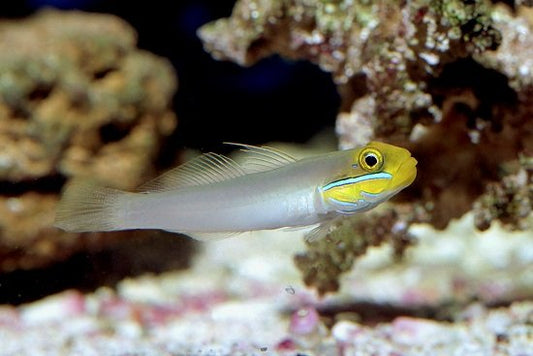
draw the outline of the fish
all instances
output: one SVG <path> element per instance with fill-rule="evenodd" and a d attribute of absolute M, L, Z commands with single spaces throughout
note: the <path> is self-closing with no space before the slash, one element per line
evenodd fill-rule
<path fill-rule="evenodd" d="M 216 153 L 205 153 L 169 171 L 131 192 L 110 188 L 86 181 L 67 184 L 56 210 L 55 226 L 66 231 L 77 232 L 110 231 L 140 229 L 159 229 L 186 235 L 202 241 L 224 238 L 245 232 L 260 230 L 293 229 L 313 227 L 310 240 L 326 229 L 338 218 L 367 211 L 386 201 L 413 182 L 417 173 L 417 162 L 407 149 L 381 142 L 371 142 L 361 147 L 332 152 L 299 159 L 273 147 L 230 143 L 244 151 L 244 160 L 238 163 L 229 157 Z"/>

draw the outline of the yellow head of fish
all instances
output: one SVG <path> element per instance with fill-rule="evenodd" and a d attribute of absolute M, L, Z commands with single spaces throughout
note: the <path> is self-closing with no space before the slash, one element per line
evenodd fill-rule
<path fill-rule="evenodd" d="M 403 148 L 379 142 L 371 142 L 361 148 L 350 150 L 350 164 L 335 178 L 323 185 L 320 189 L 324 202 L 338 212 L 348 214 L 368 210 L 385 201 L 412 183 L 416 176 L 416 166 L 417 162 L 411 155 L 409 151 Z"/>

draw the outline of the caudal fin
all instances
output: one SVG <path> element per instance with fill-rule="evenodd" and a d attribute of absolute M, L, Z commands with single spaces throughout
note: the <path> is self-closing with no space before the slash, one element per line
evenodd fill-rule
<path fill-rule="evenodd" d="M 100 186 L 91 182 L 79 182 L 77 183 L 69 184 L 65 190 L 56 210 L 55 226 L 64 230 L 74 232 L 103 231 L 108 231 L 124 229 L 123 217 L 124 215 L 123 202 L 129 193 L 114 189 Z"/>

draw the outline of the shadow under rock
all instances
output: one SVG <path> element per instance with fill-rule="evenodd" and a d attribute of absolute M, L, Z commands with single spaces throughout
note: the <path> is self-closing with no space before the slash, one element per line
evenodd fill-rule
<path fill-rule="evenodd" d="M 146 273 L 160 273 L 165 271 L 188 268 L 197 247 L 197 243 L 185 237 L 161 231 L 155 231 L 148 238 L 132 230 L 130 239 L 119 241 L 101 250 L 80 252 L 62 262 L 57 263 L 45 268 L 30 270 L 18 270 L 0 275 L 0 304 L 11 304 L 16 305 L 33 301 L 67 289 L 77 289 L 83 292 L 90 292 L 102 286 L 114 287 L 119 281 L 127 277 L 137 276 Z"/>

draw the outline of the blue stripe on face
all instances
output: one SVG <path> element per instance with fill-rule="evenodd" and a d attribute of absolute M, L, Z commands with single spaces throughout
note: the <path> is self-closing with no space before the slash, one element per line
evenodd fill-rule
<path fill-rule="evenodd" d="M 365 198 L 365 200 L 371 202 L 375 202 L 378 200 L 383 197 L 383 192 L 379 193 L 370 193 L 365 191 L 361 191 L 361 196 Z"/>
<path fill-rule="evenodd" d="M 365 209 L 369 207 L 370 203 L 364 200 L 359 200 L 356 202 L 350 202 L 340 201 L 336 199 L 330 197 L 329 201 L 336 207 L 336 211 L 339 213 L 346 214 L 352 214 Z"/>
<path fill-rule="evenodd" d="M 363 181 L 379 179 L 391 179 L 392 175 L 388 173 L 384 172 L 377 172 L 379 173 L 368 174 L 357 177 L 350 177 L 338 180 L 325 185 L 322 189 L 324 191 L 341 186 L 358 183 Z"/>

